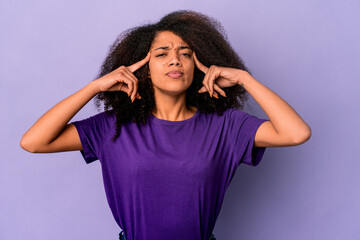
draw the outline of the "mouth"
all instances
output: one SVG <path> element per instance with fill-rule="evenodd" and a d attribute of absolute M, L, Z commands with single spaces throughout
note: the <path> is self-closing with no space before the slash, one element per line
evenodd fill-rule
<path fill-rule="evenodd" d="M 182 72 L 178 71 L 172 71 L 166 74 L 166 75 L 172 78 L 176 78 L 174 79 L 179 78 L 184 74 Z"/>

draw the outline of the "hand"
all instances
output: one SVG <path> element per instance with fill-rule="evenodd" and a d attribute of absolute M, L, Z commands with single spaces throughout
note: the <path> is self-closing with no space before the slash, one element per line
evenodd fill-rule
<path fill-rule="evenodd" d="M 195 52 L 193 52 L 194 60 L 196 65 L 201 71 L 205 73 L 205 75 L 202 83 L 204 85 L 198 92 L 200 93 L 208 91 L 211 97 L 213 93 L 215 98 L 219 98 L 215 91 L 219 92 L 222 96 L 226 97 L 225 92 L 219 87 L 231 87 L 239 83 L 240 77 L 244 74 L 249 74 L 246 71 L 238 69 L 226 67 L 223 67 L 212 65 L 209 68 L 203 65 L 197 58 Z"/>
<path fill-rule="evenodd" d="M 149 61 L 151 55 L 150 54 L 151 51 L 149 51 L 148 55 L 143 59 L 127 67 L 126 66 L 122 66 L 94 81 L 97 83 L 99 91 L 103 92 L 104 91 L 121 91 L 126 92 L 130 97 L 130 94 L 132 103 L 135 99 L 135 97 L 140 99 L 141 98 L 138 92 L 137 93 L 138 87 L 138 80 L 133 73 L 144 65 Z"/>

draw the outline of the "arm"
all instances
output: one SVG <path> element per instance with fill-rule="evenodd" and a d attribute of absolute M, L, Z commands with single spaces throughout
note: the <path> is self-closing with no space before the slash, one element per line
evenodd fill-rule
<path fill-rule="evenodd" d="M 138 80 L 133 73 L 135 71 L 148 62 L 151 55 L 149 53 L 145 58 L 127 67 L 121 66 L 113 71 L 100 78 L 93 81 L 77 92 L 68 97 L 57 104 L 42 116 L 40 118 L 22 137 L 19 145 L 25 150 L 34 153 L 43 153 L 82 150 L 82 147 L 79 135 L 74 124 L 67 124 L 79 110 L 99 92 L 108 91 L 122 91 L 126 92 L 133 102 L 137 98 L 141 98 L 137 91 L 138 87 Z"/>
<path fill-rule="evenodd" d="M 254 145 L 258 147 L 269 147 L 290 146 L 302 144 L 308 140 L 311 136 L 311 129 L 301 117 L 296 112 L 292 107 L 273 91 L 262 84 L 245 71 L 241 71 L 240 77 L 238 83 L 243 86 L 262 108 L 270 120 L 263 123 L 258 129 L 255 137 L 255 141 Z"/>
<path fill-rule="evenodd" d="M 247 91 L 257 102 L 268 116 L 270 120 L 261 124 L 256 133 L 254 142 L 254 146 L 259 147 L 274 147 L 298 145 L 308 140 L 311 136 L 311 129 L 293 109 L 279 96 L 271 90 L 259 82 L 246 71 L 240 69 L 211 65 L 209 68 L 202 64 L 197 58 L 195 52 L 193 52 L 194 61 L 196 65 L 205 75 L 203 82 L 204 86 L 198 91 L 200 93 L 208 91 L 211 97 L 214 93 L 214 97 L 218 98 L 216 91 L 225 97 L 227 96 L 221 87 L 230 87 L 238 84 L 244 87 Z"/>
<path fill-rule="evenodd" d="M 83 88 L 60 102 L 39 118 L 35 123 L 22 137 L 19 145 L 25 150 L 34 153 L 56 152 L 76 150 L 82 150 L 81 142 L 74 124 L 67 124 L 79 110 L 99 92 L 98 88 L 95 84 L 95 82 L 91 82 Z"/>

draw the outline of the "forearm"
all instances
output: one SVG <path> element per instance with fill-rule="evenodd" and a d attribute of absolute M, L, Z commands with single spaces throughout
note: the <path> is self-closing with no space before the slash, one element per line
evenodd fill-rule
<path fill-rule="evenodd" d="M 39 118 L 34 124 L 23 136 L 21 140 L 21 145 L 32 146 L 42 146 L 48 144 L 57 137 L 67 124 L 80 109 L 96 95 L 99 91 L 96 85 L 92 82 L 83 88 L 75 93 L 66 98 L 58 103 Z"/>
<path fill-rule="evenodd" d="M 297 142 L 302 141 L 309 138 L 311 134 L 311 129 L 306 123 L 289 104 L 285 101 L 273 91 L 262 84 L 254 78 L 248 73 L 242 73 L 239 79 L 238 84 L 242 85 L 261 107 L 264 111 L 268 117 L 274 128 L 279 135 L 285 136 Z"/>

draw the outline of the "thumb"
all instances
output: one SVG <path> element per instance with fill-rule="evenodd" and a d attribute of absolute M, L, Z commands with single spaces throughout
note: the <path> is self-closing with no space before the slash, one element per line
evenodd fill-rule
<path fill-rule="evenodd" d="M 207 88 L 206 90 L 205 86 L 204 86 L 198 90 L 198 94 L 199 93 L 207 92 Z"/>

